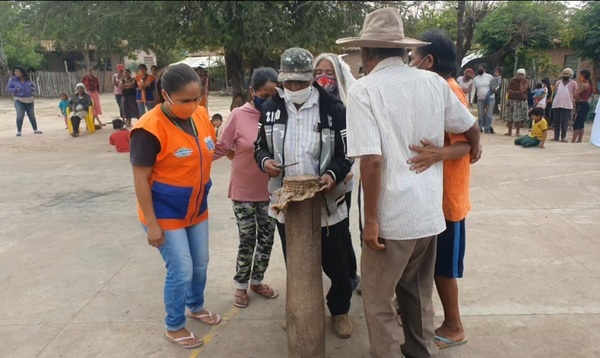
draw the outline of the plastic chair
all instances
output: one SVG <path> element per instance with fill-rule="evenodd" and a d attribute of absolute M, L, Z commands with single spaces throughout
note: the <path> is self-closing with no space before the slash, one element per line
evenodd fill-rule
<path fill-rule="evenodd" d="M 96 131 L 95 127 L 93 115 L 93 102 L 92 100 L 92 104 L 88 109 L 88 113 L 84 119 L 83 117 L 83 122 L 84 122 L 89 133 L 92 134 Z M 73 131 L 72 121 L 70 119 L 71 108 L 69 107 L 68 107 L 66 112 L 68 120 L 67 121 L 68 132 L 70 135 Z"/>

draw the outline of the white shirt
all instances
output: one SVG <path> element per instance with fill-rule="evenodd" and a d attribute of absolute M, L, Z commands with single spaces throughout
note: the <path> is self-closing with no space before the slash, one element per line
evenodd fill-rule
<path fill-rule="evenodd" d="M 319 92 L 313 86 L 311 95 L 307 101 L 297 110 L 295 104 L 285 99 L 285 103 L 288 115 L 288 120 L 286 128 L 284 144 L 284 159 L 286 163 L 281 164 L 290 164 L 299 162 L 299 164 L 285 168 L 285 176 L 310 175 L 314 175 L 319 176 L 320 146 L 320 141 L 321 135 L 318 129 L 318 125 L 320 121 L 319 100 Z M 321 218 L 321 223 L 322 227 L 330 226 L 339 223 L 347 217 L 347 209 L 346 205 L 339 205 L 337 211 L 328 216 L 325 208 L 322 209 Z M 276 218 L 278 222 L 284 223 L 285 220 L 283 212 L 277 215 L 270 209 L 270 216 Z M 284 91 L 278 88 L 280 96 L 284 98 Z"/>
<path fill-rule="evenodd" d="M 475 119 L 452 92 L 445 80 L 433 72 L 415 69 L 405 65 L 398 56 L 381 61 L 371 73 L 358 81 L 350 88 L 347 115 L 348 156 L 355 157 L 370 155 L 383 155 L 382 181 L 377 213 L 381 237 L 390 240 L 402 240 L 422 238 L 437 235 L 445 229 L 445 221 L 442 209 L 443 179 L 443 165 L 440 161 L 423 173 L 417 174 L 409 169 L 407 160 L 417 154 L 408 149 L 410 144 L 419 144 L 421 139 L 427 138 L 440 147 L 444 145 L 444 132 L 463 133 L 474 125 Z"/>
<path fill-rule="evenodd" d="M 493 76 L 489 74 L 485 73 L 484 74 L 475 76 L 474 79 L 474 85 L 476 89 L 478 99 L 485 99 L 486 96 L 490 89 L 490 83 L 493 78 Z M 496 96 L 492 93 L 490 97 L 490 98 L 494 98 Z"/>
<path fill-rule="evenodd" d="M 465 81 L 463 76 L 459 76 L 461 77 L 458 77 L 457 82 L 459 85 L 463 90 L 464 91 L 468 90 L 472 83 L 473 83 L 473 79 L 469 79 L 469 81 Z"/>

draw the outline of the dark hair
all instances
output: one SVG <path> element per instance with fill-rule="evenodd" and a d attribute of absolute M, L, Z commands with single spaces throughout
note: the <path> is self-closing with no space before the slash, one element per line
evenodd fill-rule
<path fill-rule="evenodd" d="M 212 120 L 218 120 L 222 121 L 223 119 L 222 115 L 218 113 L 217 113 L 213 115 L 211 119 Z"/>
<path fill-rule="evenodd" d="M 141 64 L 138 66 L 138 70 L 144 69 L 147 70 L 147 66 L 145 64 Z"/>
<path fill-rule="evenodd" d="M 162 95 L 162 88 L 169 94 L 177 92 L 187 85 L 195 82 L 202 88 L 202 84 L 200 78 L 196 72 L 189 65 L 183 64 L 178 64 L 169 66 L 160 71 L 157 82 L 157 103 L 163 103 L 165 100 Z"/>
<path fill-rule="evenodd" d="M 494 72 L 498 72 L 501 76 L 503 73 L 503 68 L 500 66 L 498 66 L 494 68 Z"/>
<path fill-rule="evenodd" d="M 158 70 L 158 66 L 154 65 L 152 65 L 151 68 L 151 70 L 154 69 Z"/>
<path fill-rule="evenodd" d="M 543 78 L 541 81 L 544 85 L 545 83 L 548 88 L 550 86 L 550 82 L 549 78 Z"/>
<path fill-rule="evenodd" d="M 13 77 L 15 74 L 15 70 L 19 70 L 23 75 L 23 79 L 28 80 L 29 80 L 29 76 L 28 72 L 24 67 L 20 66 L 15 66 L 13 69 L 13 73 L 12 71 Z"/>
<path fill-rule="evenodd" d="M 543 116 L 545 112 L 544 108 L 536 107 L 529 111 L 529 116 L 535 115 L 544 117 Z"/>
<path fill-rule="evenodd" d="M 122 129 L 124 127 L 124 123 L 122 119 L 116 119 L 112 121 L 113 129 Z"/>
<path fill-rule="evenodd" d="M 536 89 L 541 89 L 542 87 L 542 83 L 540 82 L 536 84 Z"/>
<path fill-rule="evenodd" d="M 479 68 L 480 67 L 484 69 L 484 71 L 487 71 L 487 65 L 483 63 L 479 63 L 477 67 Z"/>
<path fill-rule="evenodd" d="M 363 53 L 364 53 L 366 58 L 370 60 L 378 58 L 383 59 L 393 57 L 404 57 L 406 52 L 404 48 L 362 48 Z"/>
<path fill-rule="evenodd" d="M 131 70 L 127 68 L 128 69 L 123 70 L 126 72 L 130 73 L 130 75 L 132 71 Z"/>
<path fill-rule="evenodd" d="M 263 87 L 263 86 L 269 82 L 278 83 L 278 75 L 276 70 L 272 68 L 268 67 L 262 67 L 254 70 L 252 74 L 250 82 L 250 86 L 256 91 Z"/>
<path fill-rule="evenodd" d="M 432 56 L 434 60 L 434 64 L 432 70 L 443 77 L 451 76 L 456 70 L 456 66 L 455 62 L 456 58 L 456 48 L 454 44 L 447 34 L 443 31 L 438 29 L 428 29 L 421 36 L 421 40 L 431 44 L 416 48 L 416 52 L 424 57 L 428 55 Z"/>
<path fill-rule="evenodd" d="M 587 69 L 582 69 L 580 72 L 580 74 L 584 76 L 585 80 L 589 81 L 591 78 L 591 72 Z"/>
<path fill-rule="evenodd" d="M 61 92 L 59 95 L 59 98 L 62 98 L 64 94 L 64 96 L 68 99 L 69 98 L 67 94 L 65 92 Z"/>

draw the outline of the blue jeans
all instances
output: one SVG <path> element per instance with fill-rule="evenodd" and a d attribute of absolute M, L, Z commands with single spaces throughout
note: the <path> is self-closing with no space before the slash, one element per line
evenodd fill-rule
<path fill-rule="evenodd" d="M 477 102 L 478 110 L 478 123 L 481 130 L 489 130 L 492 125 L 492 118 L 493 110 L 495 103 L 495 98 L 490 98 L 487 103 L 483 98 L 481 99 L 478 98 Z"/>
<path fill-rule="evenodd" d="M 16 110 L 17 114 L 16 123 L 18 132 L 21 132 L 23 124 L 25 114 L 26 112 L 34 132 L 37 130 L 37 124 L 34 109 L 34 103 L 24 103 L 20 101 L 15 99 L 14 102 L 14 106 Z"/>
<path fill-rule="evenodd" d="M 144 114 L 145 114 L 147 110 L 149 111 L 154 108 L 155 104 L 155 102 L 153 101 L 151 102 L 137 102 L 138 108 L 139 113 L 140 117 Z"/>
<path fill-rule="evenodd" d="M 209 260 L 209 249 L 208 240 L 209 234 L 208 219 L 199 224 L 182 229 L 164 231 L 165 241 L 163 245 L 158 248 L 166 264 L 167 274 L 164 289 L 164 300 L 166 313 L 165 324 L 166 329 L 170 331 L 178 331 L 186 326 L 185 307 L 187 306 L 192 313 L 202 311 L 204 303 L 204 291 L 207 279 L 207 268 Z"/>

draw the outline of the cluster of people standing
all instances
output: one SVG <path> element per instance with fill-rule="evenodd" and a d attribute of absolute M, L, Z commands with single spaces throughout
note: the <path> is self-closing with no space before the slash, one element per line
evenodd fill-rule
<path fill-rule="evenodd" d="M 453 78 L 456 50 L 448 36 L 437 30 L 428 31 L 420 41 L 405 37 L 398 9 L 387 8 L 368 13 L 360 37 L 340 39 L 338 43 L 361 48 L 364 76 L 356 82 L 347 65 L 335 54 L 322 54 L 315 59 L 309 51 L 297 47 L 286 50 L 281 57 L 279 73 L 271 68 L 256 68 L 250 82 L 249 101 L 232 112 L 218 140 L 203 102 L 202 80 L 187 64 L 172 65 L 162 71 L 156 84 L 157 105 L 143 116 L 131 130 L 130 159 L 133 169 L 139 216 L 150 245 L 157 247 L 167 267 L 164 295 L 166 315 L 164 339 L 183 348 L 196 348 L 204 343 L 186 328 L 186 317 L 211 326 L 221 323 L 220 315 L 205 308 L 204 292 L 207 280 L 208 250 L 208 194 L 213 184 L 210 178 L 211 162 L 226 156 L 233 161 L 228 193 L 238 225 L 239 245 L 235 267 L 233 305 L 244 308 L 252 302 L 248 291 L 270 300 L 279 296 L 277 290 L 264 282 L 277 229 L 286 259 L 285 213 L 274 213 L 270 206 L 274 191 L 281 187 L 285 176 L 316 175 L 325 189 L 321 217 L 322 268 L 332 283 L 326 298 L 334 333 L 341 338 L 351 338 L 354 324 L 348 315 L 353 291 L 360 282 L 370 342 L 369 357 L 434 357 L 439 349 L 467 343 L 467 338 L 460 320 L 456 279 L 462 277 L 465 248 L 465 218 L 470 209 L 469 190 L 470 165 L 480 160 L 479 125 L 469 111 L 465 94 Z M 362 250 L 361 265 L 362 280 L 357 274 L 357 263 L 351 240 L 348 215 L 352 185 L 360 180 L 359 206 Z M 432 300 L 434 281 L 442 301 L 445 318 L 442 325 L 434 330 Z M 405 62 L 405 48 L 415 48 L 415 55 L 409 66 Z M 400 318 L 390 303 L 396 298 Z M 406 340 L 402 345 L 399 339 L 401 329 Z"/>
<path fill-rule="evenodd" d="M 584 132 L 584 126 L 589 114 L 590 108 L 589 101 L 593 92 L 593 85 L 591 79 L 591 72 L 587 69 L 580 70 L 576 81 L 574 77 L 574 71 L 566 67 L 562 72 L 561 78 L 554 85 L 547 77 L 540 80 L 532 89 L 525 69 L 520 68 L 508 82 L 505 112 L 503 118 L 507 123 L 508 130 L 505 136 L 513 136 L 513 128 L 517 137 L 521 135 L 520 130 L 530 117 L 532 108 L 541 108 L 550 128 L 554 128 L 554 137 L 551 141 L 568 142 L 567 135 L 568 128 L 571 121 L 573 133 L 571 143 L 581 143 Z M 502 80 L 502 68 L 498 67 L 494 68 L 494 76 L 487 74 L 485 65 L 478 65 L 476 77 L 472 69 L 466 69 L 457 81 L 467 97 L 476 92 L 480 130 L 484 133 L 495 133 L 492 124 L 492 115 L 494 108 L 495 95 L 499 93 Z M 533 120 L 531 125 L 537 122 Z"/>

